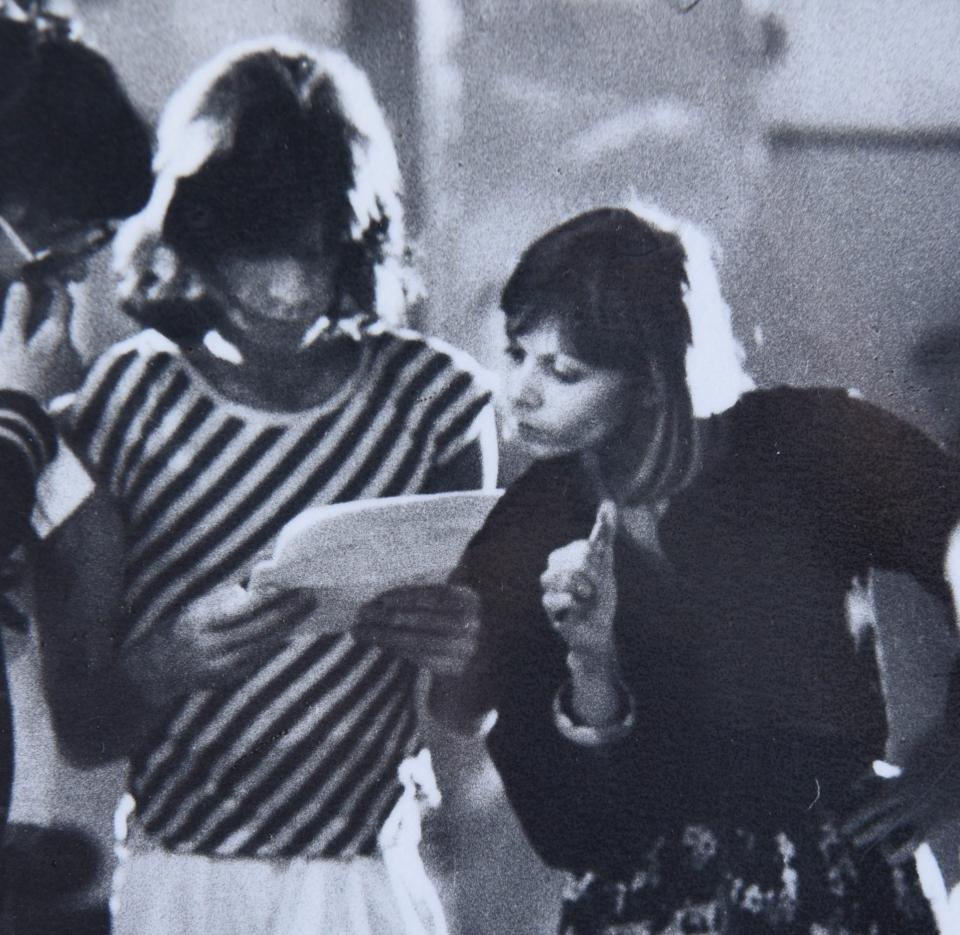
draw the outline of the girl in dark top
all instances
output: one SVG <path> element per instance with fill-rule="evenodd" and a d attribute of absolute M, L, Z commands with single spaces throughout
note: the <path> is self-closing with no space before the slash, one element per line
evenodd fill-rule
<path fill-rule="evenodd" d="M 936 931 L 912 863 L 887 861 L 890 849 L 858 847 L 843 825 L 860 781 L 906 795 L 916 771 L 885 785 L 871 770 L 884 753 L 886 718 L 872 631 L 858 632 L 848 624 L 847 604 L 875 567 L 907 572 L 947 604 L 952 596 L 942 568 L 960 503 L 960 472 L 954 462 L 921 433 L 872 405 L 837 390 L 751 389 L 737 365 L 700 374 L 721 355 L 738 364 L 727 316 L 704 320 L 691 313 L 694 292 L 703 292 L 725 314 L 712 268 L 695 290 L 687 286 L 692 265 L 680 238 L 625 210 L 598 210 L 576 217 L 529 247 L 502 293 L 510 362 L 507 386 L 518 433 L 536 461 L 504 496 L 470 546 L 454 579 L 459 605 L 466 587 L 480 597 L 479 649 L 467 678 L 435 682 L 432 703 L 439 716 L 464 724 L 492 708 L 499 715 L 486 740 L 511 802 L 534 848 L 547 863 L 570 872 L 560 928 L 563 933 L 907 933 Z M 871 845 L 885 828 L 867 823 L 856 830 Z M 900 813 L 877 807 L 881 821 L 900 822 Z M 952 748 L 940 737 L 927 752 Z"/>

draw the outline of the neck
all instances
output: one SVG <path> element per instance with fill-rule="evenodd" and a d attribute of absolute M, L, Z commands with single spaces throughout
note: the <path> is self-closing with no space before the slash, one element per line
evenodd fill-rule
<path fill-rule="evenodd" d="M 346 335 L 339 335 L 291 354 L 271 354 L 267 352 L 246 352 L 242 363 L 234 364 L 214 355 L 203 345 L 187 353 L 192 364 L 224 395 L 237 402 L 257 408 L 295 411 L 322 405 L 348 380 L 356 367 L 360 352 L 360 344 Z"/>

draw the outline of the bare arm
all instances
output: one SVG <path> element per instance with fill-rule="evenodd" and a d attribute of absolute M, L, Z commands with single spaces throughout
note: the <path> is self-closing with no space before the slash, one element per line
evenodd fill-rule
<path fill-rule="evenodd" d="M 43 667 L 44 685 L 59 746 L 66 758 L 79 765 L 90 765 L 126 756 L 163 714 L 146 703 L 127 679 L 120 660 L 124 540 L 123 524 L 114 502 L 100 490 L 96 490 L 69 520 L 41 544 L 37 565 L 37 623 Z"/>
<path fill-rule="evenodd" d="M 236 584 L 224 584 L 187 605 L 175 615 L 160 620 L 146 632 L 131 636 L 123 602 L 124 528 L 117 506 L 98 489 L 66 524 L 54 532 L 41 549 L 38 564 L 38 619 L 45 688 L 62 754 L 77 765 L 91 765 L 130 755 L 157 729 L 176 700 L 191 692 L 239 683 L 273 656 L 316 604 L 312 595 L 298 590 L 251 593 Z"/>
<path fill-rule="evenodd" d="M 946 708 L 937 714 L 931 711 L 923 726 L 898 753 L 896 759 L 901 768 L 896 778 L 887 779 L 862 807 L 852 814 L 845 829 L 859 846 L 868 847 L 883 844 L 892 860 L 898 862 L 910 858 L 919 844 L 944 825 L 956 823 L 960 817 L 960 783 L 957 779 L 960 761 L 960 658 L 954 655 L 952 671 L 938 671 L 935 677 L 948 679 Z M 948 613 L 952 613 L 955 637 L 960 596 L 960 523 L 949 536 L 943 568 L 944 577 L 950 596 L 949 608 L 931 599 L 925 602 L 920 613 L 912 616 L 911 623 L 939 627 Z"/>

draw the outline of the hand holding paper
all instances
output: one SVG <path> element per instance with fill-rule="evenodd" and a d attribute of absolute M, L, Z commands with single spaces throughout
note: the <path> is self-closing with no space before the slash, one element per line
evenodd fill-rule
<path fill-rule="evenodd" d="M 303 589 L 262 589 L 253 593 L 236 584 L 224 584 L 190 602 L 178 612 L 127 641 L 123 650 L 123 666 L 145 699 L 158 707 L 163 707 L 175 698 L 199 689 L 232 685 L 243 680 L 273 657 L 292 638 L 296 629 L 315 607 L 313 594 Z"/>
<path fill-rule="evenodd" d="M 361 609 L 389 591 L 393 608 L 406 613 L 421 595 L 426 600 L 431 623 L 426 628 L 433 631 L 438 613 L 461 607 L 462 597 L 437 597 L 441 589 L 432 586 L 417 592 L 416 587 L 442 585 L 451 574 L 466 547 L 499 497 L 499 493 L 472 492 L 419 495 L 352 502 L 308 509 L 291 521 L 279 535 L 272 559 L 254 567 L 249 585 L 252 592 L 265 587 L 308 588 L 314 591 L 318 606 L 306 626 L 311 633 L 344 633 L 359 621 L 367 638 L 372 638 L 374 619 L 386 619 L 383 604 L 376 613 Z M 384 645 L 396 635 L 383 633 Z"/>

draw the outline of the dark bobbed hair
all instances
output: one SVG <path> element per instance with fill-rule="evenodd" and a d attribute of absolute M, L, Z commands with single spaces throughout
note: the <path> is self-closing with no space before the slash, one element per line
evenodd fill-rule
<path fill-rule="evenodd" d="M 96 51 L 66 35 L 41 32 L 33 22 L 0 17 L 0 204 L 23 203 L 30 213 L 52 221 L 98 222 L 126 217 L 140 210 L 149 198 L 151 186 L 151 133 L 130 102 L 110 64 Z"/>
<path fill-rule="evenodd" d="M 513 336 L 524 334 L 546 320 L 556 320 L 576 356 L 593 365 L 623 371 L 643 382 L 651 378 L 650 366 L 655 360 L 668 386 L 686 392 L 685 356 L 692 339 L 691 325 L 683 294 L 687 284 L 686 253 L 677 235 L 661 230 L 628 209 L 601 208 L 582 213 L 546 233 L 525 250 L 502 292 L 501 307 L 505 314 L 507 334 Z"/>
<path fill-rule="evenodd" d="M 334 306 L 317 311 L 333 320 L 360 312 L 372 314 L 376 306 L 378 269 L 389 262 L 402 265 L 404 246 L 399 170 L 391 136 L 365 76 L 340 52 L 314 50 L 283 37 L 234 46 L 197 71 L 171 99 L 161 120 L 153 196 L 143 214 L 129 223 L 118 244 L 118 265 L 127 278 L 126 294 L 129 313 L 179 342 L 195 340 L 218 322 L 221 313 L 214 302 L 185 288 L 187 269 L 201 275 L 221 256 L 273 257 L 297 252 L 305 234 L 316 235 L 337 264 Z M 157 271 L 156 248 L 171 249 L 176 272 Z"/>

